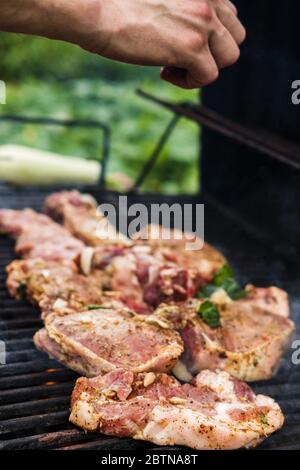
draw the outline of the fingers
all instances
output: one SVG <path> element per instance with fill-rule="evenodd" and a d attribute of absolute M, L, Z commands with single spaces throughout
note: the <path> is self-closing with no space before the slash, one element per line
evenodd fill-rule
<path fill-rule="evenodd" d="M 216 9 L 216 13 L 219 19 L 223 25 L 229 32 L 232 36 L 238 45 L 239 45 L 245 40 L 246 34 L 245 28 L 242 25 L 237 16 L 237 11 L 232 3 L 228 0 L 222 0 L 217 3 Z M 234 12 L 233 7 L 235 10 Z"/>
<path fill-rule="evenodd" d="M 237 17 L 238 13 L 236 6 L 229 0 L 223 0 L 224 2 L 231 10 Z"/>
<path fill-rule="evenodd" d="M 237 15 L 237 10 L 230 0 L 204 0 L 198 4 L 196 9 L 192 3 L 194 10 L 193 14 L 195 19 L 193 32 L 185 36 L 184 47 L 181 54 L 177 55 L 175 63 L 163 68 L 161 72 L 161 78 L 166 81 L 182 88 L 190 89 L 195 88 L 200 88 L 211 83 L 217 79 L 219 74 L 219 70 L 235 63 L 238 59 L 240 55 L 240 51 L 239 46 L 245 38 L 246 33 L 244 28 L 240 22 Z"/>
<path fill-rule="evenodd" d="M 219 69 L 221 69 L 232 65 L 239 59 L 240 53 L 239 47 L 227 29 L 220 25 L 216 30 L 211 33 L 209 40 L 209 47 L 216 63 Z"/>
<path fill-rule="evenodd" d="M 161 78 L 166 81 L 182 88 L 189 89 L 200 88 L 211 83 L 217 79 L 219 74 L 218 68 L 216 63 L 207 46 L 195 59 L 191 66 L 187 67 L 186 69 L 174 67 L 164 67 L 161 72 Z"/>
<path fill-rule="evenodd" d="M 169 66 L 162 68 L 160 74 L 161 79 L 172 84 L 181 88 L 187 88 L 186 84 L 187 82 L 186 78 L 187 74 L 187 70 L 181 68 Z"/>

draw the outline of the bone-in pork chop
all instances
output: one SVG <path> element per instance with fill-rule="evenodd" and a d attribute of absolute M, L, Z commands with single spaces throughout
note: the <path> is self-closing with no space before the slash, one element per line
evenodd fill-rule
<path fill-rule="evenodd" d="M 18 255 L 24 258 L 41 258 L 46 260 L 57 261 L 68 259 L 74 259 L 82 250 L 84 246 L 82 242 L 74 237 L 63 227 L 45 215 L 36 212 L 30 209 L 20 211 L 5 209 L 0 209 L 0 233 L 8 234 L 17 240 L 15 250 Z"/>
<path fill-rule="evenodd" d="M 72 395 L 70 421 L 85 430 L 120 437 L 130 437 L 151 442 L 157 445 L 184 445 L 198 450 L 217 449 L 228 450 L 255 446 L 283 425 L 284 418 L 278 405 L 271 398 L 261 395 L 255 396 L 248 385 L 232 378 L 225 372 L 218 373 L 207 371 L 201 372 L 191 384 L 182 385 L 174 378 L 165 374 L 145 373 L 135 374 L 131 371 L 119 369 L 104 376 L 91 379 L 82 378 L 78 379 Z"/>
<path fill-rule="evenodd" d="M 180 305 L 168 306 L 163 306 L 155 313 L 163 320 L 169 320 L 175 329 L 180 332 L 184 342 L 185 349 L 182 359 L 190 372 L 195 374 L 204 369 L 216 370 L 217 369 L 224 370 L 242 380 L 249 381 L 265 380 L 271 378 L 276 372 L 285 349 L 289 345 L 295 329 L 294 323 L 290 319 L 261 308 L 251 303 L 251 299 L 240 301 L 233 301 L 218 307 L 220 314 L 220 324 L 216 326 L 211 324 L 201 315 L 200 308 L 203 302 L 194 299 Z"/>
<path fill-rule="evenodd" d="M 112 225 L 104 215 L 99 211 L 97 202 L 90 194 L 82 194 L 76 190 L 54 193 L 46 199 L 44 207 L 45 212 L 55 220 L 61 223 L 75 236 L 88 245 L 96 246 L 101 245 L 106 242 L 110 243 L 122 241 L 125 244 L 130 244 L 130 240 L 125 236 L 117 232 L 116 228 Z"/>
<path fill-rule="evenodd" d="M 108 372 L 118 367 L 129 368 L 136 372 L 149 371 L 169 371 L 177 361 L 183 350 L 182 342 L 178 333 L 171 329 L 164 323 L 156 320 L 155 315 L 146 317 L 135 314 L 126 309 L 99 309 L 62 316 L 54 314 L 47 316 L 45 320 L 45 328 L 36 333 L 34 340 L 37 347 L 43 350 L 53 357 L 80 373 L 87 376 L 94 376 Z"/>
<path fill-rule="evenodd" d="M 108 302 L 112 305 L 113 301 L 118 302 L 119 306 L 122 305 L 118 293 L 104 293 L 101 288 L 102 284 L 101 271 L 85 276 L 79 272 L 77 267 L 73 262 L 67 261 L 63 261 L 60 263 L 47 261 L 40 259 L 14 260 L 7 268 L 8 277 L 7 280 L 7 286 L 12 297 L 26 299 L 32 303 L 39 306 L 44 317 L 53 310 L 62 311 L 70 310 L 73 311 L 81 311 L 91 305 L 104 305 Z"/>

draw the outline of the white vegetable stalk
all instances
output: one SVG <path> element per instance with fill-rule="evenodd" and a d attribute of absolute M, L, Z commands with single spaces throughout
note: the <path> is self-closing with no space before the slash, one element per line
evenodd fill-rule
<path fill-rule="evenodd" d="M 65 184 L 96 184 L 99 179 L 101 171 L 101 166 L 99 162 L 70 156 L 65 156 L 37 149 L 27 147 L 11 145 L 0 146 L 0 179 L 19 185 L 32 184 L 47 185 L 64 183 Z"/>

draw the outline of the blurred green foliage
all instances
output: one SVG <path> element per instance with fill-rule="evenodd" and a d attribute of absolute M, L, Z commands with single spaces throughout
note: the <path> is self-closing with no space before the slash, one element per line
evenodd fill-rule
<path fill-rule="evenodd" d="M 139 97 L 134 93 L 137 86 L 157 96 L 174 101 L 198 100 L 197 93 L 185 91 L 164 83 L 159 78 L 159 70 L 152 68 L 130 66 L 103 59 L 88 53 L 75 46 L 50 40 L 0 33 L 1 51 L 1 79 L 7 82 L 7 104 L 0 107 L 0 113 L 55 117 L 62 119 L 95 119 L 109 124 L 112 131 L 112 144 L 109 171 L 120 171 L 133 178 L 137 176 L 171 117 L 169 112 Z M 186 120 L 182 119 L 159 159 L 154 169 L 145 182 L 144 189 L 150 191 L 158 191 L 166 193 L 192 193 L 198 190 L 198 145 L 199 139 L 197 126 Z M 88 158 L 99 158 L 101 146 L 101 137 L 98 131 L 35 126 L 31 125 L 21 126 L 15 124 L 1 123 L 0 130 L 0 142 L 20 144 L 36 147 L 68 155 L 76 155 Z"/>

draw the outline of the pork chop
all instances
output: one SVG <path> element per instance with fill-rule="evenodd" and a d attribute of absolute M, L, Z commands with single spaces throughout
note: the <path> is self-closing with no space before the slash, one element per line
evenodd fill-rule
<path fill-rule="evenodd" d="M 19 211 L 4 209 L 0 209 L 0 233 L 8 234 L 17 240 L 15 250 L 18 255 L 24 258 L 41 258 L 46 260 L 57 261 L 68 259 L 74 259 L 82 250 L 84 246 L 82 242 L 74 237 L 63 227 L 52 220 L 44 214 L 40 214 L 30 209 Z"/>
<path fill-rule="evenodd" d="M 209 283 L 212 279 L 215 273 L 226 264 L 226 258 L 217 250 L 194 234 L 185 233 L 177 229 L 170 230 L 158 225 L 152 224 L 147 226 L 135 235 L 133 238 L 138 241 L 149 244 L 152 248 L 153 255 L 163 257 L 166 261 L 170 261 L 184 268 L 189 270 L 189 275 L 199 287 L 200 286 Z"/>
<path fill-rule="evenodd" d="M 295 328 L 294 323 L 288 318 L 270 312 L 257 306 L 255 301 L 252 305 L 251 300 L 245 301 L 233 301 L 218 307 L 220 314 L 220 325 L 208 324 L 200 313 L 200 307 L 203 302 L 195 299 L 181 305 L 163 306 L 155 313 L 164 321 L 170 321 L 175 329 L 181 333 L 185 349 L 182 360 L 193 375 L 204 369 L 214 370 L 218 369 L 226 371 L 238 378 L 249 382 L 254 381 L 270 379 L 276 372 L 285 349 L 290 344 Z"/>
<path fill-rule="evenodd" d="M 38 305 L 41 310 L 43 318 L 54 310 L 63 313 L 67 313 L 74 311 L 81 311 L 91 305 L 122 306 L 121 297 L 120 293 L 112 292 L 102 292 L 102 272 L 96 271 L 87 276 L 80 273 L 77 267 L 73 262 L 67 261 L 63 261 L 60 263 L 48 261 L 41 259 L 29 259 L 27 260 L 17 260 L 12 262 L 7 268 L 7 287 L 12 297 L 19 299 L 26 299 L 35 305 Z"/>
<path fill-rule="evenodd" d="M 183 351 L 182 343 L 179 334 L 161 322 L 157 322 L 154 316 L 145 317 L 133 313 L 126 309 L 99 309 L 62 316 L 54 314 L 47 316 L 45 322 L 45 328 L 37 333 L 34 338 L 36 346 L 74 370 L 86 376 L 94 376 L 108 372 L 118 367 L 129 368 L 136 372 L 149 371 L 167 371 L 172 368 Z"/>
<path fill-rule="evenodd" d="M 224 256 L 212 247 L 197 237 L 191 238 L 190 235 L 171 229 L 171 239 L 165 239 L 165 229 L 156 225 L 151 225 L 132 237 L 136 243 L 150 247 L 152 257 L 164 264 L 171 264 L 184 271 L 196 288 L 211 281 L 213 276 L 226 262 Z M 128 238 L 119 234 L 113 226 L 108 223 L 109 238 L 101 236 L 101 229 L 99 232 L 99 225 L 104 217 L 97 208 L 97 203 L 90 195 L 81 194 L 77 191 L 53 193 L 46 199 L 44 207 L 46 213 L 61 223 L 75 236 L 84 241 L 87 245 L 100 246 L 100 251 L 95 250 L 93 261 L 95 268 L 102 264 L 102 252 L 104 242 L 111 243 L 117 243 L 119 251 L 129 246 L 133 245 Z M 192 242 L 193 246 L 197 240 L 198 249 L 190 251 L 188 248 Z"/>
<path fill-rule="evenodd" d="M 85 244 L 93 246 L 102 245 L 106 242 L 110 243 L 115 242 L 120 243 L 121 241 L 125 244 L 130 244 L 130 240 L 125 236 L 119 233 L 116 229 L 101 212 L 98 207 L 97 201 L 90 194 L 82 194 L 76 190 L 54 193 L 47 198 L 44 205 L 45 213 L 57 221 L 61 223 L 76 237 L 82 240 Z"/>
<path fill-rule="evenodd" d="M 136 309 L 135 305 L 144 306 L 140 313 L 149 311 L 149 307 L 153 309 L 163 302 L 180 301 L 185 300 L 192 296 L 196 289 L 189 275 L 187 269 L 183 268 L 172 262 L 166 260 L 158 255 L 154 256 L 149 245 L 139 245 L 125 249 L 115 254 L 108 260 L 105 256 L 106 264 L 104 268 L 104 262 L 100 262 L 99 250 L 96 250 L 96 258 L 98 261 L 98 266 L 103 267 L 106 276 L 108 289 L 121 291 L 125 303 L 133 301 L 132 308 Z"/>
<path fill-rule="evenodd" d="M 290 312 L 288 296 L 287 292 L 277 287 L 272 286 L 265 288 L 259 288 L 249 284 L 246 288 L 247 296 L 239 301 L 242 303 L 251 303 L 252 306 L 256 306 L 261 308 L 271 313 L 279 315 L 287 318 L 290 316 Z"/>
<path fill-rule="evenodd" d="M 72 395 L 70 421 L 85 430 L 113 436 L 126 437 L 152 442 L 157 445 L 183 445 L 199 450 L 230 450 L 244 447 L 249 448 L 257 445 L 283 425 L 284 417 L 277 403 L 271 398 L 261 395 L 256 396 L 247 384 L 234 379 L 224 372 L 217 373 L 208 371 L 201 372 L 191 384 L 182 385 L 174 378 L 165 374 L 149 373 L 135 374 L 131 371 L 118 369 L 103 376 L 90 379 L 82 378 L 78 379 Z"/>
<path fill-rule="evenodd" d="M 119 238 L 115 228 L 110 227 L 111 235 L 109 240 L 102 238 L 97 231 L 104 216 L 98 213 L 96 201 L 89 195 L 81 194 L 77 191 L 54 193 L 45 200 L 45 212 L 64 225 L 73 234 L 89 245 L 95 246 L 91 263 L 91 268 L 105 271 L 108 289 L 123 291 L 125 302 L 132 302 L 132 308 L 144 314 L 150 308 L 155 308 L 162 302 L 181 301 L 193 296 L 199 287 L 211 281 L 214 273 L 224 265 L 225 259 L 218 251 L 196 238 L 199 243 L 199 249 L 195 251 L 186 250 L 187 241 L 191 242 L 190 238 L 181 233 L 182 239 L 178 241 L 174 235 L 173 240 L 163 241 L 149 238 L 144 242 L 141 235 L 136 237 L 135 244 L 129 243 L 128 238 Z M 153 225 L 151 229 L 164 230 L 159 226 Z M 175 230 L 171 233 L 175 235 Z"/>

